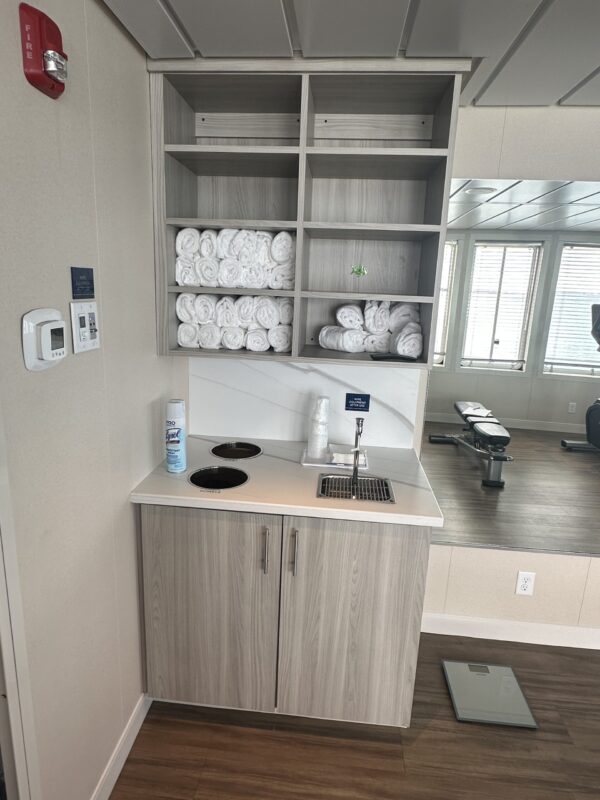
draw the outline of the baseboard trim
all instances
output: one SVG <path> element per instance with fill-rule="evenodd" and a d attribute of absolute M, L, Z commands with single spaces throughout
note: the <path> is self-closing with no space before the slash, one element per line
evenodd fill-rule
<path fill-rule="evenodd" d="M 152 703 L 152 699 L 144 694 L 139 698 L 110 758 L 90 799 L 91 800 L 108 800 L 112 792 L 130 751 Z"/>
<path fill-rule="evenodd" d="M 467 617 L 429 612 L 425 612 L 422 619 L 421 632 L 429 633 L 547 645 L 600 650 L 600 628 L 590 628 L 486 618 Z"/>
<path fill-rule="evenodd" d="M 560 423 L 538 420 L 529 420 L 515 419 L 500 417 L 502 424 L 509 429 L 512 428 L 556 432 L 561 433 L 584 434 L 586 433 L 585 425 L 572 423 Z M 428 412 L 425 417 L 426 421 L 461 424 L 457 414 L 432 412 Z"/>

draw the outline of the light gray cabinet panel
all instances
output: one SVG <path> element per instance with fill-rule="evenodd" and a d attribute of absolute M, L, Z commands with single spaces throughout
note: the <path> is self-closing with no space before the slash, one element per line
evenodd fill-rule
<path fill-rule="evenodd" d="M 288 714 L 390 725 L 407 726 L 410 721 L 429 545 L 429 529 L 419 527 L 287 517 L 284 521 L 278 691 L 278 711 Z"/>
<path fill-rule="evenodd" d="M 142 506 L 142 529 L 148 692 L 153 697 L 201 704 L 267 711 L 274 711 L 276 688 L 277 637 L 281 551 L 281 516 L 152 506 Z"/>

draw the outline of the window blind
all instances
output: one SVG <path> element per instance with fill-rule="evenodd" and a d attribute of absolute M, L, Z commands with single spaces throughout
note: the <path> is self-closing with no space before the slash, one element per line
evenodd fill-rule
<path fill-rule="evenodd" d="M 439 299 L 434 351 L 434 365 L 442 365 L 445 361 L 447 348 L 449 316 L 451 296 L 456 261 L 457 241 L 447 241 L 444 246 L 442 270 L 440 285 Z"/>

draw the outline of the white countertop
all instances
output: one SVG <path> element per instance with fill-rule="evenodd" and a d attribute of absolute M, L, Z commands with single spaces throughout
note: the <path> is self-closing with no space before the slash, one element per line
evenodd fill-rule
<path fill-rule="evenodd" d="M 256 439 L 250 440 L 262 448 L 262 454 L 254 458 L 235 460 L 218 458 L 210 452 L 213 446 L 228 439 L 191 436 L 187 439 L 188 470 L 178 475 L 167 473 L 163 462 L 132 491 L 131 502 L 140 504 L 161 505 L 351 520 L 442 527 L 443 517 L 424 471 L 414 451 L 408 449 L 368 447 L 369 471 L 362 473 L 391 479 L 395 499 L 395 504 L 321 498 L 317 497 L 318 476 L 321 472 L 347 474 L 348 470 L 325 467 L 302 467 L 299 462 L 306 443 Z M 188 476 L 197 469 L 212 465 L 229 466 L 241 469 L 249 475 L 248 481 L 239 487 L 220 490 L 201 489 L 189 483 Z"/>

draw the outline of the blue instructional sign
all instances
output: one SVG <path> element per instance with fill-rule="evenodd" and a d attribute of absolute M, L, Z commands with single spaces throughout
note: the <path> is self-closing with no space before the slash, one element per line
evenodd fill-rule
<path fill-rule="evenodd" d="M 87 300 L 94 299 L 94 282 L 93 269 L 84 267 L 71 267 L 71 273 L 72 295 L 73 300 Z"/>
<path fill-rule="evenodd" d="M 345 411 L 356 411 L 369 412 L 370 402 L 370 395 L 366 394 L 346 393 Z"/>

